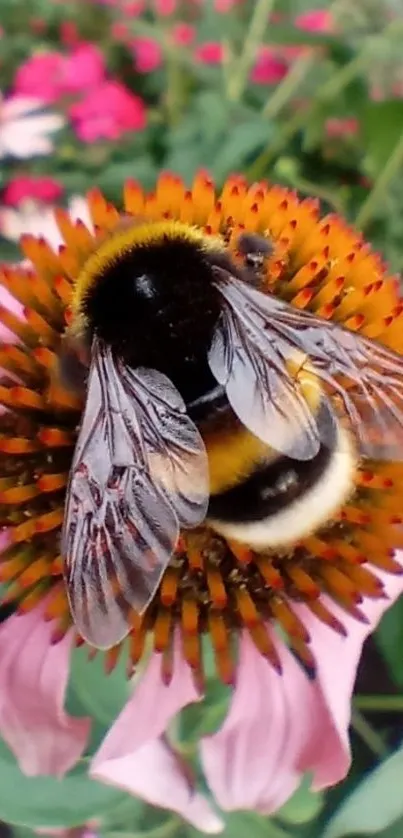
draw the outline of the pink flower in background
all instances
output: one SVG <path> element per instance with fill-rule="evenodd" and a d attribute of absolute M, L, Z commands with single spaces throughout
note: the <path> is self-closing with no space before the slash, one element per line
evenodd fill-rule
<path fill-rule="evenodd" d="M 119 20 L 113 22 L 110 29 L 112 37 L 116 40 L 125 43 L 129 43 L 131 39 L 131 34 L 129 26 L 123 21 Z"/>
<path fill-rule="evenodd" d="M 53 142 L 50 135 L 63 127 L 64 123 L 63 117 L 50 112 L 42 112 L 44 103 L 31 97 L 17 95 L 4 99 L 0 99 L 0 158 L 9 155 L 18 158 L 27 158 L 37 155 L 49 154 L 53 148 Z"/>
<path fill-rule="evenodd" d="M 82 101 L 72 106 L 69 111 L 77 134 L 83 142 L 92 142 L 98 139 L 104 139 L 117 140 L 126 132 L 143 130 L 146 124 L 146 107 L 142 99 L 133 93 L 117 81 L 106 81 L 86 94 Z"/>
<path fill-rule="evenodd" d="M 63 68 L 61 81 L 63 86 L 63 92 L 68 93 L 73 93 L 87 90 L 99 84 L 104 80 L 105 74 L 105 60 L 101 49 L 92 43 L 82 43 L 65 59 Z"/>
<path fill-rule="evenodd" d="M 203 64 L 214 65 L 221 63 L 223 59 L 223 47 L 222 43 L 210 41 L 196 46 L 194 53 L 195 59 Z"/>
<path fill-rule="evenodd" d="M 126 0 L 126 2 L 124 3 L 122 11 L 129 17 L 136 17 L 141 15 L 146 9 L 146 0 Z"/>
<path fill-rule="evenodd" d="M 141 73 L 149 73 L 161 66 L 163 59 L 163 53 L 160 44 L 154 39 L 146 37 L 139 37 L 131 41 L 131 49 L 134 57 L 136 70 Z"/>
<path fill-rule="evenodd" d="M 349 136 L 354 136 L 358 133 L 360 124 L 356 118 L 350 117 L 352 118 L 331 118 L 326 121 L 325 126 L 326 135 L 330 138 L 339 138 Z"/>
<path fill-rule="evenodd" d="M 295 26 L 299 29 L 314 33 L 330 33 L 334 28 L 334 20 L 330 11 L 326 9 L 314 9 L 305 12 L 297 16 L 294 21 Z"/>
<path fill-rule="evenodd" d="M 63 44 L 69 47 L 75 47 L 80 41 L 80 34 L 77 26 L 75 22 L 66 20 L 61 23 L 59 28 L 60 38 Z"/>
<path fill-rule="evenodd" d="M 92 43 L 82 43 L 67 55 L 56 52 L 49 52 L 33 56 L 20 66 L 15 76 L 14 85 L 16 92 L 27 95 L 37 96 L 44 101 L 53 102 L 64 95 L 69 95 L 84 91 L 102 82 L 105 75 L 105 65 L 102 51 Z"/>
<path fill-rule="evenodd" d="M 288 65 L 285 61 L 278 57 L 278 51 L 272 47 L 266 46 L 261 46 L 256 62 L 251 72 L 251 80 L 257 84 L 275 84 L 282 80 L 288 71 Z"/>
<path fill-rule="evenodd" d="M 196 35 L 196 30 L 192 25 L 185 22 L 178 22 L 172 27 L 171 32 L 171 37 L 174 42 L 175 43 L 182 46 L 190 46 L 195 39 Z"/>
<path fill-rule="evenodd" d="M 60 197 L 63 192 L 63 187 L 58 181 L 51 177 L 33 176 L 28 174 L 16 177 L 8 183 L 4 190 L 2 198 L 4 204 L 10 206 L 15 206 L 28 199 L 36 201 L 49 202 L 55 201 Z"/>
<path fill-rule="evenodd" d="M 63 57 L 60 53 L 54 52 L 46 52 L 46 53 L 34 55 L 27 59 L 17 70 L 14 82 L 14 88 L 16 93 L 28 96 L 35 96 L 46 102 L 52 102 L 56 100 L 60 94 L 60 86 L 59 79 L 60 69 L 63 61 Z"/>
<path fill-rule="evenodd" d="M 233 7 L 239 3 L 239 0 L 215 0 L 214 7 L 217 12 L 222 13 L 226 13 L 232 10 Z"/>
<path fill-rule="evenodd" d="M 175 13 L 177 5 L 177 0 L 154 0 L 153 4 L 156 14 L 163 16 L 169 16 Z"/>
<path fill-rule="evenodd" d="M 42 35 L 46 32 L 47 28 L 47 23 L 45 19 L 40 17 L 31 17 L 29 21 L 29 27 L 32 32 L 37 35 Z"/>

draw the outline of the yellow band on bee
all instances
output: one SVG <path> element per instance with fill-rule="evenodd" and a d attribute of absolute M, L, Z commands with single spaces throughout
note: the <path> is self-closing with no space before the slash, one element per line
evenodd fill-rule
<path fill-rule="evenodd" d="M 228 423 L 213 431 L 207 431 L 203 436 L 207 451 L 208 457 L 210 481 L 210 491 L 212 495 L 221 493 L 239 484 L 253 473 L 257 466 L 275 460 L 279 455 L 278 450 L 269 446 L 251 433 L 229 414 Z M 296 381 L 296 386 L 300 387 L 302 393 L 312 414 L 316 414 L 320 407 L 322 391 L 320 383 L 306 355 L 296 351 L 292 360 L 287 361 L 287 366 L 290 374 Z"/>

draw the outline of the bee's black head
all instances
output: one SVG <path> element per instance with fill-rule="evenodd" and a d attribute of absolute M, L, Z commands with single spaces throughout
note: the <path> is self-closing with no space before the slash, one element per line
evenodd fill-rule
<path fill-rule="evenodd" d="M 220 313 L 219 293 L 214 284 L 213 258 L 201 244 L 179 236 L 162 236 L 154 242 L 129 247 L 98 271 L 97 275 L 86 290 L 81 309 L 88 326 L 90 340 L 95 335 L 108 343 L 131 367 L 144 366 L 156 369 L 166 374 L 177 387 L 187 402 L 207 392 L 214 384 L 207 362 L 207 354 Z"/>

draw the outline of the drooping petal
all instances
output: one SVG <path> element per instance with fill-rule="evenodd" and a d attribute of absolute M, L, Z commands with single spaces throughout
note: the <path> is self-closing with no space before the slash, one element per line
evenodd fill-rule
<path fill-rule="evenodd" d="M 109 763 L 115 764 L 116 772 L 120 772 L 119 763 L 123 757 L 129 756 L 151 740 L 156 739 L 163 734 L 172 718 L 186 705 L 200 700 L 200 696 L 195 687 L 190 668 L 182 656 L 178 638 L 176 638 L 175 649 L 175 661 L 173 677 L 168 686 L 163 683 L 161 675 L 161 655 L 153 653 L 148 666 L 131 697 L 110 730 L 93 760 L 90 773 L 97 772 L 97 776 L 105 770 L 110 771 Z"/>
<path fill-rule="evenodd" d="M 378 573 L 385 583 L 386 599 L 366 601 L 365 609 L 369 624 L 361 623 L 337 609 L 333 602 L 326 604 L 345 626 L 349 634 L 344 638 L 314 618 L 305 606 L 292 606 L 311 633 L 311 648 L 317 663 L 317 677 L 311 682 L 284 644 L 273 637 L 283 668 L 283 675 L 278 675 L 259 653 L 247 636 L 242 636 L 236 689 L 227 718 L 219 732 L 201 742 L 202 757 L 207 780 L 222 809 L 252 809 L 268 814 L 278 809 L 296 789 L 304 773 L 313 773 L 313 788 L 319 789 L 340 781 L 347 773 L 350 763 L 350 750 L 348 736 L 352 692 L 363 642 L 373 629 L 383 613 L 403 590 L 403 577 L 393 577 Z"/>
<path fill-rule="evenodd" d="M 256 648 L 248 635 L 243 634 L 240 643 L 237 684 L 228 715 L 221 729 L 201 743 L 202 759 L 208 783 L 220 806 L 225 810 L 250 809 L 268 814 L 279 808 L 295 790 L 300 780 L 299 757 L 311 735 L 313 726 L 318 726 L 323 736 L 328 738 L 329 748 L 340 754 L 339 740 L 335 733 L 323 701 L 318 701 L 314 688 L 299 665 L 284 645 L 273 637 L 284 673 L 278 674 Z"/>
<path fill-rule="evenodd" d="M 11 616 L 0 628 L 0 733 L 17 758 L 22 771 L 29 776 L 44 775 L 54 775 L 61 776 L 75 764 L 85 748 L 90 728 L 90 720 L 86 718 L 73 718 L 64 711 L 64 699 L 68 676 L 73 633 L 69 632 L 59 643 L 51 644 L 53 624 L 44 620 L 45 606 L 41 604 L 27 614 Z"/>
<path fill-rule="evenodd" d="M 163 683 L 161 675 L 161 655 L 153 655 L 132 696 L 111 729 L 93 760 L 90 769 L 90 774 L 94 779 L 115 785 L 156 805 L 171 809 L 177 812 L 200 829 L 207 832 L 218 832 L 223 826 L 204 798 L 192 790 L 189 781 L 173 752 L 160 738 L 167 728 L 172 718 L 187 704 L 201 699 L 195 687 L 190 668 L 182 656 L 178 637 L 176 637 L 174 674 L 169 685 Z"/>
<path fill-rule="evenodd" d="M 203 832 L 214 834 L 222 831 L 224 824 L 214 811 L 204 796 L 194 791 L 187 775 L 174 751 L 160 738 L 147 743 L 135 751 L 118 759 L 104 762 L 100 767 L 91 769 L 91 776 L 101 781 L 121 788 L 132 794 L 145 800 L 152 805 L 167 808 L 179 814 L 198 829 Z M 141 721 L 137 721 L 137 727 L 141 727 Z"/>
<path fill-rule="evenodd" d="M 324 598 L 325 603 L 336 617 L 343 622 L 348 633 L 345 639 L 314 618 L 304 605 L 295 608 L 311 635 L 311 648 L 318 665 L 315 689 L 327 707 L 335 730 L 346 755 L 346 771 L 341 773 L 338 765 L 322 737 L 318 729 L 314 730 L 300 758 L 299 767 L 302 772 L 310 771 L 313 775 L 313 788 L 318 790 L 339 781 L 345 775 L 350 763 L 350 750 L 348 734 L 351 711 L 351 699 L 358 665 L 363 644 L 368 635 L 373 631 L 384 613 L 403 592 L 403 576 L 392 576 L 377 570 L 377 576 L 383 581 L 386 598 L 366 601 L 363 610 L 368 620 L 367 624 L 359 622 L 337 608 L 334 603 Z"/>

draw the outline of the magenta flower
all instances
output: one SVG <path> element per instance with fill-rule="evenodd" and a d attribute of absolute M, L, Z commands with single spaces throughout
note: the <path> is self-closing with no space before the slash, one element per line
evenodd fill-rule
<path fill-rule="evenodd" d="M 147 73 L 152 72 L 160 66 L 161 66 L 163 59 L 163 53 L 160 44 L 154 39 L 146 37 L 139 37 L 132 40 L 130 45 L 134 57 L 136 70 L 141 73 Z"/>
<path fill-rule="evenodd" d="M 326 120 L 325 127 L 326 135 L 330 138 L 338 138 L 356 136 L 359 130 L 359 121 L 353 117 L 348 118 L 331 118 Z"/>
<path fill-rule="evenodd" d="M 153 4 L 154 8 L 156 14 L 160 16 L 170 16 L 174 14 L 176 10 L 177 6 L 177 0 L 153 0 Z"/>
<path fill-rule="evenodd" d="M 9 181 L 3 192 L 3 204 L 10 206 L 15 206 L 25 201 L 30 200 L 46 202 L 54 202 L 63 194 L 63 187 L 57 180 L 51 177 L 41 176 L 35 176 L 26 174 L 16 177 Z"/>
<path fill-rule="evenodd" d="M 223 59 L 223 46 L 221 42 L 208 41 L 196 46 L 194 52 L 195 59 L 201 63 L 208 65 L 213 65 L 220 64 Z"/>
<path fill-rule="evenodd" d="M 171 30 L 171 37 L 173 42 L 181 46 L 190 46 L 194 42 L 196 35 L 196 29 L 192 25 L 185 22 L 178 22 L 174 24 Z"/>
<path fill-rule="evenodd" d="M 312 9 L 300 14 L 295 18 L 294 23 L 297 28 L 314 33 L 330 33 L 334 28 L 334 20 L 332 14 L 328 9 Z"/>
<path fill-rule="evenodd" d="M 214 5 L 215 10 L 220 13 L 224 14 L 230 12 L 236 4 L 237 5 L 241 0 L 215 0 Z"/>
<path fill-rule="evenodd" d="M 57 101 L 61 96 L 75 94 L 89 89 L 102 82 L 105 75 L 105 66 L 102 52 L 92 43 L 80 43 L 72 52 L 66 55 L 55 51 L 34 55 L 21 65 L 17 71 L 14 82 L 14 88 L 17 93 L 32 96 L 36 96 L 47 102 Z"/>
<path fill-rule="evenodd" d="M 313 485 L 274 516 L 278 539 L 287 531 L 287 542 L 268 550 L 236 543 L 207 525 L 182 534 L 152 602 L 143 616 L 132 612 L 129 635 L 124 644 L 129 666 L 136 670 L 130 698 L 111 725 L 90 763 L 90 776 L 178 813 L 199 829 L 214 834 L 224 825 L 215 807 L 273 813 L 290 797 L 305 773 L 311 774 L 314 789 L 330 786 L 344 778 L 351 762 L 348 734 L 352 691 L 363 642 L 386 610 L 403 591 L 400 511 L 402 463 L 359 460 L 336 447 L 322 472 L 312 475 Z M 17 612 L 0 626 L 0 731 L 26 774 L 62 774 L 74 764 L 87 747 L 91 720 L 69 716 L 64 704 L 71 657 L 81 640 L 71 622 L 58 543 L 64 514 L 65 485 L 83 405 L 57 379 L 52 353 L 57 353 L 71 293 L 67 277 L 78 274 L 101 238 L 123 217 L 98 191 L 92 191 L 73 225 L 67 212 L 58 212 L 58 224 L 66 246 L 49 230 L 52 247 L 27 235 L 22 240 L 24 254 L 32 262 L 0 273 L 2 341 L 19 340 L 19 347 L 3 345 L 0 429 L 0 451 L 8 479 L 1 484 L 0 580 Z M 218 195 L 207 173 L 199 171 L 189 192 L 179 177 L 162 173 L 152 196 L 131 181 L 125 186 L 124 217 L 142 207 L 147 219 L 162 219 L 168 211 L 204 228 L 217 212 L 216 229 L 228 218 L 248 231 L 265 222 L 273 232 L 273 252 L 268 269 L 274 293 L 281 299 L 300 300 L 301 282 L 319 275 L 315 296 L 303 300 L 311 312 L 351 319 L 351 289 L 356 329 L 378 326 L 380 309 L 389 345 L 401 352 L 401 332 L 393 322 L 399 307 L 399 289 L 378 258 L 338 216 L 321 219 L 314 201 L 300 201 L 292 191 L 263 183 L 249 187 L 239 174 L 229 178 Z M 213 802 L 201 794 L 180 743 L 180 712 L 190 704 L 203 718 L 203 699 L 211 687 L 203 656 L 207 646 L 214 664 L 214 677 L 232 689 L 225 721 L 197 744 L 200 762 Z M 107 667 L 113 668 L 124 648 L 120 645 L 106 652 Z M 368 308 L 365 279 L 374 288 L 379 304 Z M 347 275 L 347 294 L 336 280 L 340 264 Z M 6 292 L 9 285 L 18 289 L 19 305 Z M 10 375 L 21 376 L 23 386 L 16 386 Z M 26 375 L 36 364 L 41 373 Z M 80 221 L 90 212 L 88 228 Z"/>
<path fill-rule="evenodd" d="M 262 46 L 259 51 L 257 59 L 251 73 L 251 80 L 257 84 L 276 84 L 282 80 L 288 71 L 288 65 L 286 61 L 280 57 L 277 49 L 269 46 Z"/>
<path fill-rule="evenodd" d="M 146 123 L 146 107 L 142 99 L 130 91 L 120 83 L 116 81 L 106 81 L 90 91 L 79 103 L 72 105 L 69 112 L 78 136 L 83 142 L 90 143 L 98 139 L 117 140 L 127 132 L 144 130 Z"/>

